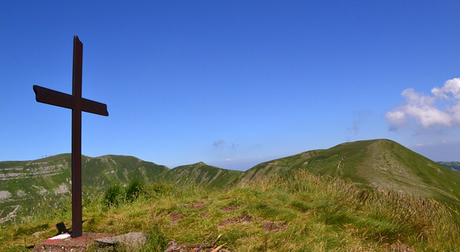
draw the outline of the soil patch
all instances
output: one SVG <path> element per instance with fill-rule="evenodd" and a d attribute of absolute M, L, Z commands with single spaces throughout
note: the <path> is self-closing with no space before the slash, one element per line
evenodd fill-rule
<path fill-rule="evenodd" d="M 114 236 L 112 234 L 96 233 L 83 233 L 82 236 L 75 238 L 70 238 L 62 240 L 54 241 L 44 241 L 37 243 L 34 247 L 33 252 L 46 252 L 50 251 L 57 252 L 81 252 L 85 251 L 89 249 L 93 246 L 93 240 L 103 238 Z"/>
<path fill-rule="evenodd" d="M 269 232 L 273 231 L 277 231 L 285 229 L 286 225 L 286 224 L 281 222 L 279 223 L 264 220 L 262 223 L 262 227 L 265 231 Z"/>
<path fill-rule="evenodd" d="M 248 214 L 243 214 L 237 219 L 227 219 L 217 225 L 219 226 L 223 226 L 231 224 L 242 223 L 249 223 L 251 222 L 253 218 Z"/>
<path fill-rule="evenodd" d="M 170 225 L 174 225 L 178 223 L 177 222 L 182 218 L 182 215 L 178 213 L 170 213 L 169 215 L 171 219 L 171 221 Z"/>
<path fill-rule="evenodd" d="M 277 222 L 265 220 L 257 219 L 253 218 L 250 214 L 244 214 L 240 216 L 241 217 L 231 219 L 227 219 L 218 224 L 219 228 L 220 227 L 232 224 L 238 224 L 240 223 L 245 224 L 249 223 L 254 222 L 262 223 L 262 228 L 267 232 L 277 231 L 282 230 L 286 228 L 286 224 L 283 222 Z"/>

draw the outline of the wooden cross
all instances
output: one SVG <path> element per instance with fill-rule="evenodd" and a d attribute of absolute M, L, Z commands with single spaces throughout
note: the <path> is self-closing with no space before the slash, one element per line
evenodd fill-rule
<path fill-rule="evenodd" d="M 34 85 L 33 89 L 36 95 L 36 101 L 48 104 L 62 107 L 72 109 L 72 159 L 71 163 L 72 177 L 72 238 L 82 236 L 82 203 L 81 194 L 82 190 L 81 173 L 81 111 L 108 116 L 107 105 L 105 104 L 82 98 L 82 67 L 83 45 L 77 36 L 74 36 L 73 61 L 72 84 L 72 95 L 71 95 Z"/>

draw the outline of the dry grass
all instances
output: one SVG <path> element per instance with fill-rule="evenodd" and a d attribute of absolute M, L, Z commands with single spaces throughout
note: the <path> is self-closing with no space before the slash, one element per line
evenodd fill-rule
<path fill-rule="evenodd" d="M 143 251 L 164 251 L 167 242 L 173 239 L 178 243 L 199 244 L 210 236 L 214 237 L 223 233 L 219 244 L 228 243 L 224 248 L 233 251 L 429 251 L 454 251 L 460 249 L 460 231 L 457 220 L 458 213 L 451 208 L 436 201 L 412 197 L 391 192 L 363 190 L 341 180 L 316 176 L 304 171 L 297 171 L 289 177 L 273 176 L 223 190 L 211 190 L 195 187 L 176 187 L 166 184 L 146 185 L 144 191 L 136 200 L 109 207 L 103 204 L 102 197 L 89 197 L 85 198 L 84 219 L 84 231 L 121 234 L 133 231 L 150 233 L 150 240 Z M 23 224 L 16 224 L 0 230 L 0 251 L 29 251 L 26 247 L 55 233 L 54 224 L 64 220 L 70 220 L 70 212 L 43 212 Z"/>

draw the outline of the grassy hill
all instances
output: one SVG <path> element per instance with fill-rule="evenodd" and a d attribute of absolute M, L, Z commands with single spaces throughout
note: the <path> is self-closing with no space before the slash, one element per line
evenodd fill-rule
<path fill-rule="evenodd" d="M 71 189 L 71 173 L 70 175 L 71 158 L 70 154 L 62 154 L 60 155 L 52 156 L 37 160 L 27 161 L 14 161 L 0 162 L 0 218 L 4 221 L 12 218 L 7 214 L 31 211 L 35 207 L 41 202 L 53 202 L 53 198 L 68 197 Z M 136 179 L 148 183 L 154 182 L 159 178 L 159 174 L 163 173 L 169 170 L 166 166 L 157 165 L 153 163 L 140 160 L 134 157 L 110 155 L 94 158 L 82 156 L 82 174 L 83 192 L 97 192 L 101 193 L 106 187 L 115 184 L 127 185 L 131 180 Z"/>
<path fill-rule="evenodd" d="M 238 182 L 242 172 L 223 169 L 207 165 L 201 162 L 196 164 L 180 166 L 172 169 L 130 156 L 108 155 L 94 158 L 82 155 L 82 173 L 83 193 L 95 194 L 101 193 L 111 185 L 127 186 L 130 181 L 137 180 L 147 184 L 160 181 L 177 185 L 190 185 L 221 188 L 227 187 Z M 7 221 L 18 214 L 26 214 L 34 209 L 39 203 L 60 201 L 61 196 L 70 198 L 71 180 L 71 154 L 61 154 L 31 161 L 12 161 L 0 162 L 0 223 Z"/>
<path fill-rule="evenodd" d="M 186 243 L 199 243 L 212 233 L 224 233 L 223 239 L 233 251 L 413 251 L 421 250 L 442 251 L 454 251 L 460 248 L 459 208 L 460 174 L 426 158 L 390 140 L 368 140 L 341 144 L 328 149 L 308 151 L 295 155 L 262 163 L 244 172 L 233 171 L 207 165 L 201 162 L 172 169 L 133 157 L 109 155 L 95 158 L 83 157 L 84 231 L 125 233 L 131 231 L 142 231 L 150 233 L 163 242 L 172 239 Z M 38 160 L 0 162 L 0 216 L 3 220 L 22 209 L 26 212 L 34 211 L 34 215 L 23 214 L 16 218 L 14 227 L 6 225 L 0 233 L 0 251 L 24 250 L 23 239 L 39 240 L 48 236 L 54 232 L 53 223 L 70 220 L 70 154 L 63 154 Z M 124 186 L 135 180 L 140 181 L 145 186 L 138 200 L 108 205 L 104 199 L 104 189 L 112 185 Z M 143 251 L 162 251 L 149 248 Z M 36 238 L 29 238 L 35 232 Z"/>
<path fill-rule="evenodd" d="M 125 185 L 134 180 L 139 180 L 146 183 L 150 182 L 154 182 L 159 179 L 159 175 L 170 170 L 165 166 L 155 164 L 151 162 L 147 162 L 131 156 L 109 155 L 93 158 L 86 158 L 82 161 L 83 165 L 82 172 L 82 179 L 87 185 L 92 186 L 108 184 L 110 185 L 118 183 Z"/>
<path fill-rule="evenodd" d="M 83 232 L 93 232 L 110 233 L 117 235 L 132 232 L 144 232 L 150 235 L 146 245 L 136 251 L 165 251 L 168 242 L 174 240 L 179 244 L 209 244 L 221 235 L 217 245 L 225 245 L 224 249 L 241 252 L 260 251 L 364 251 L 457 251 L 460 247 L 460 227 L 458 221 L 458 212 L 437 201 L 401 194 L 383 192 L 361 188 L 342 179 L 315 175 L 303 169 L 292 170 L 289 177 L 283 177 L 275 174 L 223 189 L 161 183 L 148 184 L 143 187 L 137 199 L 123 202 L 116 205 L 107 205 L 101 196 L 83 198 Z M 61 208 L 40 207 L 32 217 L 25 218 L 13 225 L 0 229 L 0 251 L 28 251 L 37 242 L 56 234 L 55 224 L 64 221 L 69 228 L 71 219 L 69 204 Z"/>
<path fill-rule="evenodd" d="M 224 188 L 236 184 L 243 172 L 239 171 L 228 170 L 208 165 L 202 162 L 196 163 L 196 164 L 180 166 L 166 172 L 161 175 L 160 178 L 161 181 L 169 182 L 176 185 L 196 185 L 204 187 L 217 188 Z"/>
<path fill-rule="evenodd" d="M 290 176 L 294 170 L 306 170 L 315 174 L 342 178 L 361 187 L 395 191 L 425 198 L 432 198 L 460 206 L 460 174 L 426 158 L 392 141 L 379 139 L 346 143 L 325 150 L 314 150 L 260 164 L 244 172 L 223 169 L 202 163 L 180 166 L 172 169 L 130 156 L 109 155 L 94 158 L 82 156 L 83 192 L 101 192 L 109 186 L 116 184 L 124 186 L 133 180 L 149 183 L 160 181 L 178 186 L 189 185 L 218 188 L 226 188 L 241 183 L 247 183 L 276 173 L 280 176 Z M 0 216 L 4 221 L 8 214 L 33 207 L 42 201 L 48 201 L 61 197 L 68 197 L 70 190 L 70 154 L 62 154 L 32 161 L 14 161 L 0 162 Z"/>
<path fill-rule="evenodd" d="M 393 141 L 381 139 L 377 140 L 360 141 L 341 144 L 326 150 L 309 151 L 288 157 L 267 162 L 257 165 L 244 173 L 241 181 L 249 181 L 258 177 L 263 177 L 275 170 L 287 176 L 295 170 L 300 169 L 307 170 L 315 174 L 339 177 L 363 187 L 377 188 L 383 190 L 389 190 L 421 197 L 434 198 L 442 201 L 460 205 L 460 173 L 451 170 L 408 149 Z"/>

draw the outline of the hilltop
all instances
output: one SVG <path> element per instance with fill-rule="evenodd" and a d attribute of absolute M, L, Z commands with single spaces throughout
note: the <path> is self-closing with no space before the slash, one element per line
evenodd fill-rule
<path fill-rule="evenodd" d="M 146 184 L 158 182 L 170 183 L 176 186 L 191 185 L 215 188 L 228 188 L 239 184 L 243 184 L 275 174 L 288 178 L 295 170 L 305 170 L 317 175 L 342 178 L 360 187 L 397 192 L 425 198 L 431 198 L 460 206 L 460 193 L 458 189 L 460 184 L 460 174 L 418 154 L 393 141 L 382 139 L 343 143 L 328 149 L 306 151 L 295 155 L 266 162 L 259 164 L 244 172 L 224 169 L 200 162 L 195 164 L 179 166 L 172 169 L 162 165 L 144 161 L 132 156 L 108 155 L 94 158 L 82 156 L 83 193 L 101 193 L 108 187 L 115 184 L 126 185 L 133 180 L 138 180 Z M 12 218 L 11 213 L 15 214 L 21 211 L 25 214 L 41 202 L 68 196 L 70 191 L 70 154 L 62 154 L 31 161 L 12 161 L 0 162 L 0 206 L 3 210 L 0 214 L 4 221 Z"/>
<path fill-rule="evenodd" d="M 127 198 L 131 183 L 126 189 L 108 190 L 102 195 L 83 198 L 83 231 L 88 232 L 108 233 L 119 235 L 131 232 L 144 232 L 150 234 L 147 243 L 136 251 L 165 251 L 168 243 L 174 240 L 179 244 L 209 244 L 220 236 L 219 245 L 230 251 L 367 251 L 457 251 L 460 246 L 460 230 L 458 222 L 458 212 L 437 201 L 404 195 L 360 188 L 339 178 L 315 175 L 303 169 L 290 171 L 290 176 L 280 176 L 275 173 L 227 188 L 198 187 L 192 184 L 186 185 L 158 182 L 138 187 L 136 198 Z M 69 203 L 58 208 L 48 205 L 37 208 L 33 216 L 26 218 L 22 217 L 15 225 L 7 226 L 0 229 L 0 251 L 29 251 L 34 244 L 56 234 L 55 223 L 65 222 L 68 228 L 71 215 Z M 107 195 L 120 199 L 117 204 L 107 204 Z"/>
<path fill-rule="evenodd" d="M 181 166 L 175 168 L 167 171 L 160 175 L 160 180 L 172 183 L 176 185 L 197 185 L 206 187 L 217 188 L 222 188 L 234 185 L 238 182 L 240 177 L 244 173 L 240 171 L 229 170 L 220 168 L 213 166 L 208 165 L 202 162 L 199 162 L 194 164 Z"/>
<path fill-rule="evenodd" d="M 452 203 L 460 206 L 460 174 L 420 155 L 393 141 L 382 139 L 346 143 L 324 150 L 309 151 L 288 157 L 270 161 L 257 165 L 244 173 L 242 178 L 243 182 L 258 177 L 262 177 L 275 171 L 279 171 L 287 176 L 295 169 L 304 169 L 316 174 L 342 178 L 360 186 L 394 191 L 427 198 L 434 198 L 444 202 Z"/>
<path fill-rule="evenodd" d="M 0 162 L 0 210 L 1 208 L 0 217 L 3 221 L 8 220 L 21 211 L 26 214 L 42 202 L 53 202 L 53 199 L 58 199 L 62 197 L 69 197 L 71 185 L 71 176 L 70 172 L 71 154 L 62 154 L 36 160 L 26 161 L 12 161 Z M 100 193 L 108 186 L 115 184 L 127 184 L 132 180 L 136 179 L 148 183 L 155 182 L 163 172 L 169 170 L 166 166 L 158 165 L 150 162 L 146 162 L 134 157 L 126 156 L 107 155 L 95 158 L 82 156 L 82 173 L 83 189 L 84 193 Z"/>
<path fill-rule="evenodd" d="M 132 231 L 148 232 L 151 238 L 143 251 L 164 251 L 167 242 L 173 239 L 181 243 L 198 244 L 211 235 L 223 234 L 221 240 L 232 251 L 402 251 L 432 250 L 437 251 L 455 251 L 460 245 L 458 185 L 460 181 L 459 173 L 432 161 L 390 140 L 381 139 L 346 143 L 327 149 L 309 151 L 259 164 L 244 172 L 227 170 L 200 162 L 171 169 L 133 157 L 110 155 L 95 158 L 83 157 L 83 179 L 84 231 L 120 234 Z M 54 224 L 63 221 L 69 226 L 70 214 L 69 194 L 70 154 L 63 154 L 38 160 L 0 162 L 0 203 L 3 220 L 23 211 L 12 223 L 16 225 L 5 225 L 0 231 L 0 251 L 28 251 L 27 246 L 55 234 Z M 131 193 L 134 187 L 138 193 Z"/>
<path fill-rule="evenodd" d="M 181 166 L 171 169 L 165 166 L 141 160 L 131 156 L 109 155 L 98 157 L 82 156 L 82 173 L 83 193 L 102 193 L 107 187 L 117 184 L 125 186 L 132 180 L 138 180 L 146 184 L 160 181 L 172 183 L 176 185 L 196 185 L 214 187 L 225 187 L 236 183 L 242 172 L 223 169 L 201 163 Z M 42 202 L 51 202 L 62 197 L 69 197 L 71 187 L 70 174 L 71 154 L 61 154 L 36 160 L 26 161 L 8 161 L 0 162 L 0 210 L 0 223 L 7 221 L 19 213 L 27 214 Z"/>

